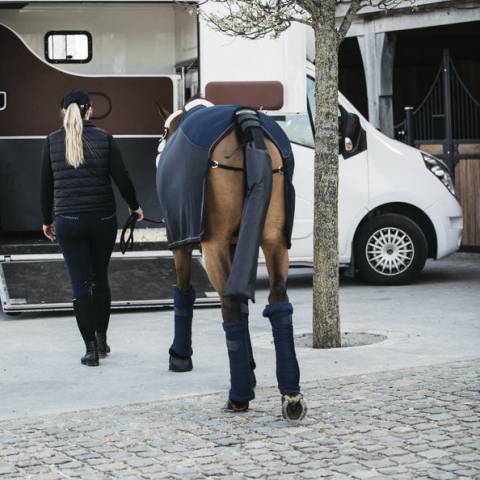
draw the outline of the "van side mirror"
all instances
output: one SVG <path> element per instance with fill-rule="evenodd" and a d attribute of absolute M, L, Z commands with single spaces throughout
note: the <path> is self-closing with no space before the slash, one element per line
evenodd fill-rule
<path fill-rule="evenodd" d="M 341 105 L 339 108 L 340 112 L 339 119 L 339 128 L 340 138 L 339 151 L 345 159 L 358 154 L 366 149 L 366 135 L 361 125 L 359 117 L 355 113 L 347 112 Z"/>

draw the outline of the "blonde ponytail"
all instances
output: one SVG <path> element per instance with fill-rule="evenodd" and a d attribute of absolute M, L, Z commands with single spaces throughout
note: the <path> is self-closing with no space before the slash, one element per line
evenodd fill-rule
<path fill-rule="evenodd" d="M 84 163 L 82 133 L 83 135 L 83 122 L 78 104 L 73 102 L 65 110 L 63 122 L 65 133 L 66 160 L 68 164 L 74 168 L 77 168 Z"/>

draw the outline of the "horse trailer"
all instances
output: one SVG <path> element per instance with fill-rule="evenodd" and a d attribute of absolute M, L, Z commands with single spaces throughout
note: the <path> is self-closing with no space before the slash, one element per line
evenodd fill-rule
<path fill-rule="evenodd" d="M 47 265 L 59 251 L 43 252 L 50 248 L 34 239 L 23 250 L 21 245 L 30 233 L 42 230 L 39 200 L 40 153 L 45 136 L 60 125 L 60 101 L 64 93 L 74 87 L 89 90 L 94 106 L 93 122 L 112 133 L 119 143 L 127 167 L 137 188 L 139 200 L 148 218 L 158 219 L 160 214 L 155 189 L 155 159 L 158 142 L 164 128 L 158 109 L 173 111 L 199 93 L 216 103 L 249 103 L 252 96 L 256 99 L 274 94 L 282 98 L 276 109 L 266 112 L 274 117 L 290 138 L 296 158 L 295 180 L 297 204 L 290 257 L 292 265 L 311 265 L 313 257 L 313 124 L 314 114 L 313 91 L 314 77 L 308 31 L 305 26 L 294 24 L 277 39 L 248 40 L 228 37 L 210 28 L 201 16 L 196 15 L 197 3 L 201 9 L 219 8 L 216 4 L 184 1 L 66 1 L 60 2 L 36 1 L 0 2 L 0 53 L 3 64 L 0 74 L 0 221 L 1 265 L 18 261 L 22 255 L 35 255 L 34 261 Z M 449 172 L 439 160 L 389 138 L 378 132 L 340 93 L 338 113 L 351 113 L 357 120 L 354 130 L 349 134 L 353 149 L 339 157 L 339 265 L 358 271 L 363 278 L 379 283 L 392 284 L 408 281 L 420 270 L 426 258 L 440 258 L 459 248 L 462 229 L 462 213 L 449 181 Z M 26 295 L 20 292 L 11 295 L 4 269 L 0 269 L 0 287 L 4 308 L 21 311 Z M 160 230 L 145 222 L 143 233 L 150 256 L 165 257 Z M 127 207 L 116 193 L 119 225 L 127 217 Z M 206 286 L 206 303 L 214 300 Z M 54 303 L 69 306 L 69 300 Z"/>

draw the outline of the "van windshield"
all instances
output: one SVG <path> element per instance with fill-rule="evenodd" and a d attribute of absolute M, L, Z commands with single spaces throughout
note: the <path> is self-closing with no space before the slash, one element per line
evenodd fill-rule
<path fill-rule="evenodd" d="M 288 137 L 291 143 L 299 144 L 306 147 L 313 148 L 314 146 L 314 140 L 311 122 L 308 113 L 298 114 L 275 116 L 272 117 L 284 131 Z"/>
<path fill-rule="evenodd" d="M 285 132 L 291 142 L 297 144 L 310 148 L 314 148 L 314 141 L 313 128 L 315 116 L 315 110 L 314 93 L 315 87 L 313 78 L 307 76 L 307 112 L 302 114 L 297 114 L 277 116 L 272 116 L 274 119 Z"/>

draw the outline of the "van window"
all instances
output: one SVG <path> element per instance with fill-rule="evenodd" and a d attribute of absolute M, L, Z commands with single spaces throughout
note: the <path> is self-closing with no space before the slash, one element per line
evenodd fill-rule
<path fill-rule="evenodd" d="M 296 115 L 292 115 L 274 116 L 273 118 L 285 132 L 291 142 L 312 148 L 314 147 L 314 141 L 310 119 L 308 114 L 298 114 Z"/>
<path fill-rule="evenodd" d="M 45 57 L 49 63 L 88 63 L 92 57 L 92 37 L 90 33 L 86 31 L 49 31 L 45 36 Z"/>
<path fill-rule="evenodd" d="M 315 83 L 313 78 L 309 76 L 307 76 L 307 98 L 308 108 L 312 118 L 312 122 L 314 126 L 315 123 L 315 115 L 316 111 L 315 104 Z"/>

